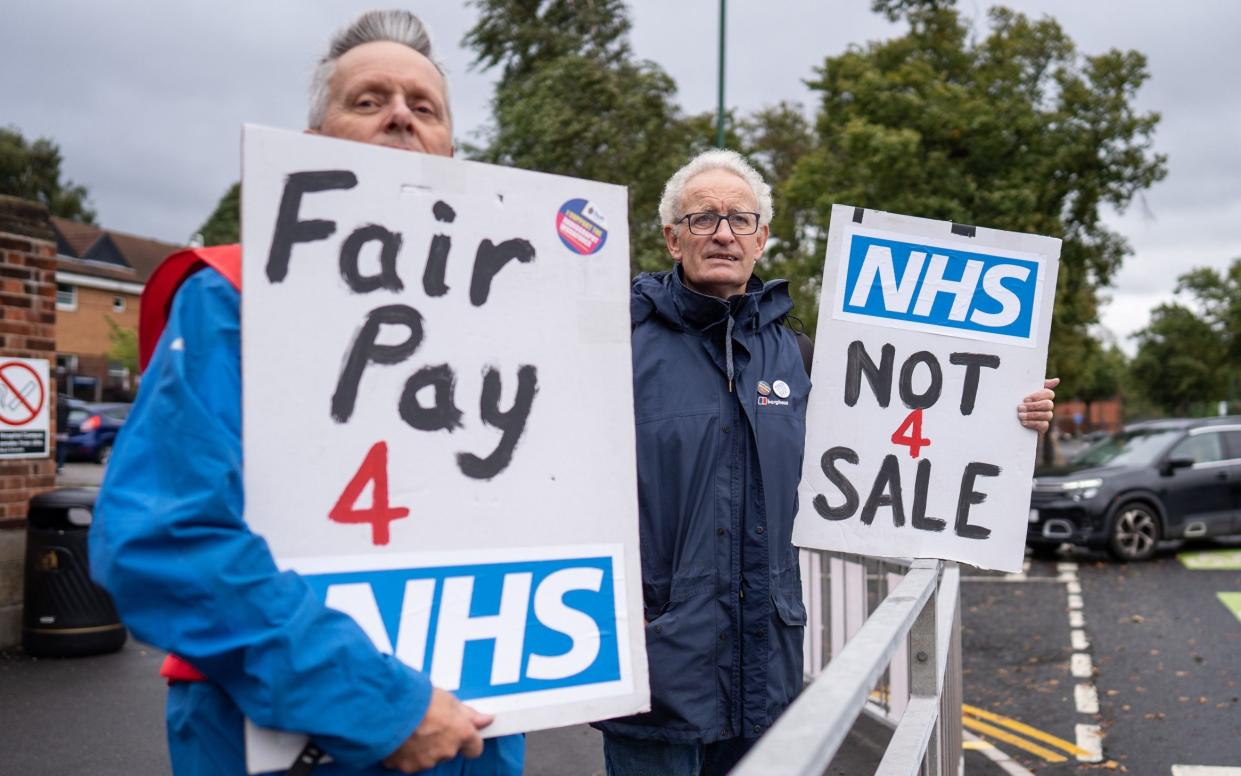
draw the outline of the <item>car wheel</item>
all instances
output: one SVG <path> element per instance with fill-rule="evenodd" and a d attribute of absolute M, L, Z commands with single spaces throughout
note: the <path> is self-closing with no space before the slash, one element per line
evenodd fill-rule
<path fill-rule="evenodd" d="M 96 456 L 96 462 L 104 466 L 106 466 L 110 460 L 112 449 L 112 445 L 109 444 L 101 447 Z"/>
<path fill-rule="evenodd" d="M 1123 561 L 1145 561 L 1153 556 L 1161 535 L 1161 529 L 1158 517 L 1150 506 L 1141 502 L 1129 502 L 1119 508 L 1113 520 L 1108 542 L 1109 551 L 1117 559 Z"/>

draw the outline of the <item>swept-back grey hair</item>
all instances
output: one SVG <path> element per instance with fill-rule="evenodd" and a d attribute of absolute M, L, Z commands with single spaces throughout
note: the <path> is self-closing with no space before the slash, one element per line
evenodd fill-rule
<path fill-rule="evenodd" d="M 308 127 L 318 130 L 325 119 L 329 102 L 329 83 L 339 58 L 354 48 L 372 42 L 394 42 L 408 47 L 428 58 L 444 78 L 444 96 L 449 124 L 452 120 L 447 77 L 442 66 L 433 56 L 430 37 L 425 25 L 415 14 L 402 10 L 372 10 L 363 14 L 349 26 L 338 31 L 331 40 L 328 51 L 316 67 L 311 82 Z"/>
<path fill-rule="evenodd" d="M 665 185 L 659 207 L 659 212 L 662 226 L 674 225 L 685 214 L 680 212 L 682 197 L 685 185 L 694 177 L 705 172 L 718 169 L 732 172 L 744 180 L 750 187 L 757 202 L 760 216 L 760 224 L 770 224 L 773 213 L 771 188 L 757 171 L 737 152 L 725 149 L 713 149 L 699 154 L 672 175 Z"/>

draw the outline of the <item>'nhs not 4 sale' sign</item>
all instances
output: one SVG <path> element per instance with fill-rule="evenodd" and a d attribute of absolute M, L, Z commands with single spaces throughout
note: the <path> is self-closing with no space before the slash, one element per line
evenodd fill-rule
<path fill-rule="evenodd" d="M 1043 278 L 1039 259 L 1032 256 L 980 252 L 972 246 L 938 241 L 933 244 L 896 239 L 859 229 L 854 232 L 841 267 L 837 293 L 838 317 L 861 320 L 874 324 L 1033 347 L 1039 312 L 1036 303 Z"/>

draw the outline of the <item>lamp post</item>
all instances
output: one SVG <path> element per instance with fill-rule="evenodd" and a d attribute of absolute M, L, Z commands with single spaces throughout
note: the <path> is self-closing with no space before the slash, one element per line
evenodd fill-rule
<path fill-rule="evenodd" d="M 719 55 L 718 78 L 718 96 L 716 130 L 716 145 L 719 149 L 724 147 L 724 91 L 725 67 L 725 32 L 726 0 L 720 0 L 719 23 Z"/>

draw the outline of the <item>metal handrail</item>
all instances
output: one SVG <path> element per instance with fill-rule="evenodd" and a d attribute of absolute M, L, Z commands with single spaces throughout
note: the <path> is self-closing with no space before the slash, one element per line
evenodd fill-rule
<path fill-rule="evenodd" d="M 941 721 L 960 719 L 959 573 L 955 565 L 932 560 L 913 561 L 900 584 L 889 594 L 855 634 L 733 771 L 736 776 L 766 776 L 770 774 L 822 774 L 867 704 L 870 694 L 903 644 L 909 647 L 909 699 L 876 773 L 885 776 L 924 774 L 931 776 L 961 772 L 961 731 Z"/>

